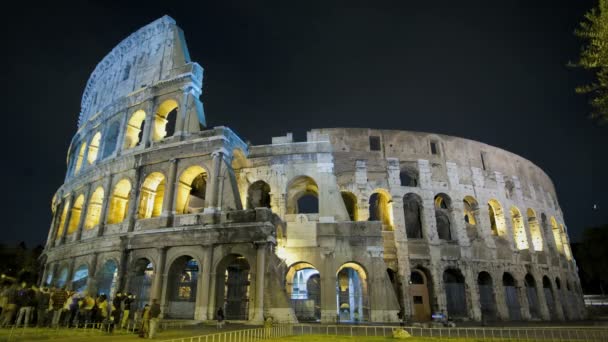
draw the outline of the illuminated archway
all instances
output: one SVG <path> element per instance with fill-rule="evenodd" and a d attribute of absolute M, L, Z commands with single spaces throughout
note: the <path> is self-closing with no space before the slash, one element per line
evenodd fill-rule
<path fill-rule="evenodd" d="M 567 260 L 572 260 L 572 254 L 568 241 L 567 234 L 566 232 L 563 224 L 560 224 L 560 229 L 563 247 L 564 253 L 566 257 Z"/>
<path fill-rule="evenodd" d="M 205 206 L 205 195 L 208 175 L 204 168 L 197 165 L 188 167 L 180 176 L 178 184 L 177 195 L 175 199 L 176 211 L 179 214 L 184 214 L 201 212 Z"/>
<path fill-rule="evenodd" d="M 144 305 L 149 303 L 150 299 L 152 285 L 155 274 L 154 266 L 151 261 L 145 258 L 140 258 L 134 263 L 130 273 L 129 292 L 135 295 L 136 309 L 142 309 Z"/>
<path fill-rule="evenodd" d="M 543 251 L 543 242 L 541 230 L 537 219 L 536 214 L 533 209 L 527 208 L 528 224 L 532 241 L 532 245 L 535 251 Z"/>
<path fill-rule="evenodd" d="M 478 237 L 477 226 L 479 212 L 479 208 L 477 200 L 471 196 L 466 196 L 463 200 L 463 215 L 465 223 L 467 234 L 470 240 L 473 240 Z"/>
<path fill-rule="evenodd" d="M 74 272 L 74 274 L 72 280 L 72 289 L 73 291 L 81 293 L 87 290 L 87 283 L 89 274 L 88 273 L 88 265 L 84 264 L 78 267 Z"/>
<path fill-rule="evenodd" d="M 84 203 L 84 194 L 83 196 L 82 194 L 78 196 L 71 209 L 71 213 L 70 220 L 68 224 L 67 235 L 71 234 L 75 232 L 78 228 L 79 222 L 80 224 L 82 210 Z"/>
<path fill-rule="evenodd" d="M 349 216 L 350 221 L 357 221 L 358 219 L 358 210 L 357 199 L 355 195 L 351 192 L 346 191 L 342 191 L 341 196 L 348 214 Z"/>
<path fill-rule="evenodd" d="M 235 254 L 231 254 L 223 258 L 218 265 L 216 271 L 216 306 L 222 306 L 224 310 L 225 318 L 229 320 L 247 320 L 249 316 L 249 290 L 251 277 L 250 266 L 246 258 L 241 255 Z M 263 286 L 261 283 L 256 286 Z"/>
<path fill-rule="evenodd" d="M 97 160 L 99 149 L 101 138 L 101 134 L 102 133 L 98 132 L 92 138 L 88 148 L 87 158 L 88 164 L 92 164 Z"/>
<path fill-rule="evenodd" d="M 286 277 L 286 291 L 291 301 L 292 306 L 299 321 L 319 321 L 321 318 L 321 296 L 320 275 L 317 269 L 311 264 L 304 262 L 300 262 L 291 266 L 288 271 Z"/>
<path fill-rule="evenodd" d="M 82 167 L 83 162 L 86 151 L 86 146 L 87 148 L 86 142 L 82 142 L 80 148 L 79 148 L 77 157 L 76 162 L 75 169 L 74 173 L 77 174 L 80 170 Z"/>
<path fill-rule="evenodd" d="M 317 184 L 311 177 L 305 176 L 298 176 L 291 180 L 287 188 L 287 213 L 292 214 L 307 213 L 305 214 L 318 213 L 319 207 L 318 203 L 319 191 Z"/>
<path fill-rule="evenodd" d="M 558 252 L 561 254 L 564 254 L 562 235 L 556 220 L 554 217 L 551 217 L 550 220 L 551 227 L 554 239 L 554 242 Z"/>
<path fill-rule="evenodd" d="M 143 110 L 138 110 L 132 114 L 127 124 L 124 141 L 123 149 L 129 149 L 134 147 L 138 145 L 142 140 L 143 130 L 143 126 L 146 114 Z"/>
<path fill-rule="evenodd" d="M 451 203 L 451 199 L 445 194 L 437 194 L 434 199 L 435 210 L 436 226 L 437 232 L 439 239 L 448 240 L 452 240 L 453 236 L 451 230 L 452 227 L 451 222 L 451 212 L 452 208 Z"/>
<path fill-rule="evenodd" d="M 382 189 L 378 189 L 370 196 L 369 203 L 369 221 L 378 221 L 382 222 L 383 230 L 393 231 L 394 227 L 393 228 L 392 210 L 392 199 L 388 191 Z"/>
<path fill-rule="evenodd" d="M 125 178 L 116 183 L 113 190 L 112 196 L 110 200 L 107 223 L 110 224 L 114 224 L 118 223 L 123 222 L 126 216 L 129 203 L 129 198 L 131 190 L 131 184 L 129 180 Z"/>
<path fill-rule="evenodd" d="M 163 174 L 158 172 L 154 172 L 148 175 L 142 184 L 140 192 L 140 201 L 139 205 L 138 218 L 142 219 L 160 216 L 162 212 L 164 192 L 165 188 L 165 178 Z"/>
<path fill-rule="evenodd" d="M 153 135 L 152 140 L 156 142 L 161 140 L 168 136 L 173 136 L 175 129 L 175 125 L 177 114 L 178 103 L 174 100 L 167 100 L 161 103 L 157 109 L 154 120 Z"/>
<path fill-rule="evenodd" d="M 353 322 L 365 321 L 369 320 L 369 306 L 368 291 L 367 274 L 363 267 L 356 263 L 350 262 L 342 265 L 337 272 L 337 312 L 340 321 Z"/>
<path fill-rule="evenodd" d="M 102 187 L 97 187 L 96 189 L 90 197 L 85 220 L 84 225 L 84 229 L 92 229 L 100 223 L 100 218 L 104 196 L 104 191 Z"/>
<path fill-rule="evenodd" d="M 497 200 L 491 199 L 488 203 L 489 217 L 490 219 L 492 235 L 502 237 L 506 236 L 506 223 L 502 206 Z"/>
<path fill-rule="evenodd" d="M 513 206 L 510 210 L 512 224 L 515 244 L 518 250 L 530 249 L 529 248 L 527 237 L 523 220 L 521 213 L 518 208 Z"/>
<path fill-rule="evenodd" d="M 194 317 L 198 282 L 199 268 L 197 261 L 190 256 L 183 256 L 178 258 L 174 261 L 169 269 L 169 277 L 168 292 L 169 300 L 167 317 L 185 319 L 193 319 Z"/>
<path fill-rule="evenodd" d="M 107 260 L 103 265 L 100 271 L 98 278 L 98 294 L 105 294 L 109 298 L 113 298 L 117 290 L 118 270 L 117 263 L 113 260 Z"/>
<path fill-rule="evenodd" d="M 61 238 L 64 233 L 65 224 L 67 216 L 68 211 L 70 206 L 70 201 L 66 199 L 67 200 L 64 200 L 63 206 L 60 217 L 59 224 L 57 228 L 57 232 L 56 237 L 57 240 Z"/>

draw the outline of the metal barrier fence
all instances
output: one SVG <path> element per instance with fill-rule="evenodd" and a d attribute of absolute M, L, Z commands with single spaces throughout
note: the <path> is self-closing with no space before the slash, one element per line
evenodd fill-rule
<path fill-rule="evenodd" d="M 249 342 L 284 337 L 294 335 L 293 330 L 293 325 L 277 325 L 267 328 L 261 328 L 238 330 L 230 331 L 219 333 L 204 335 L 182 338 L 172 339 L 161 341 L 164 342 Z"/>
<path fill-rule="evenodd" d="M 394 329 L 402 328 L 415 337 L 430 337 L 439 341 L 444 340 L 448 341 L 453 338 L 470 338 L 488 341 L 500 340 L 535 341 L 608 341 L 608 329 L 571 327 L 507 328 L 478 327 L 448 328 L 401 327 L 389 326 L 332 325 L 297 324 L 292 327 L 294 335 L 330 335 L 353 336 L 380 336 L 391 337 Z"/>

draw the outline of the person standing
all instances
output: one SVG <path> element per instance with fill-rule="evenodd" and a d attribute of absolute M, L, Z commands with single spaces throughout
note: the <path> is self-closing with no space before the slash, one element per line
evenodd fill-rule
<path fill-rule="evenodd" d="M 56 288 L 51 295 L 51 306 L 53 310 L 53 316 L 51 325 L 54 327 L 58 326 L 64 306 L 67 300 L 68 295 L 64 288 Z"/>
<path fill-rule="evenodd" d="M 48 313 L 50 310 L 50 295 L 47 287 L 43 286 L 38 292 L 37 307 L 37 327 L 42 327 L 46 326 Z"/>
<path fill-rule="evenodd" d="M 150 324 L 149 338 L 154 338 L 156 334 L 158 328 L 159 318 L 161 311 L 161 309 L 160 304 L 157 303 L 157 299 L 152 299 L 152 304 L 150 308 Z"/>
<path fill-rule="evenodd" d="M 147 337 L 149 329 L 150 315 L 150 307 L 147 303 L 143 308 L 142 317 L 142 321 L 141 328 L 139 332 L 139 337 L 143 337 L 143 338 Z"/>
<path fill-rule="evenodd" d="M 32 313 L 34 305 L 35 298 L 35 294 L 34 290 L 28 287 L 26 282 L 21 283 L 21 288 L 18 293 L 18 304 L 20 307 L 18 316 L 15 325 L 18 326 L 23 323 L 24 327 L 28 326 Z"/>
<path fill-rule="evenodd" d="M 220 307 L 218 307 L 218 309 L 216 313 L 217 324 L 217 328 L 220 329 L 223 327 L 224 321 L 224 313 L 222 308 Z"/>
<path fill-rule="evenodd" d="M 124 329 L 127 325 L 129 321 L 130 317 L 132 303 L 134 302 L 133 297 L 131 293 L 128 293 L 122 304 L 122 317 L 121 328 Z"/>

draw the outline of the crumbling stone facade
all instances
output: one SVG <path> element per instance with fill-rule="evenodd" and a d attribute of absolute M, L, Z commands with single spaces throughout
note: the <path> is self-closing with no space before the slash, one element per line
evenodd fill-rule
<path fill-rule="evenodd" d="M 118 45 L 96 68 L 86 86 L 78 128 L 69 150 L 65 182 L 58 190 L 52 201 L 53 217 L 44 256 L 44 282 L 78 290 L 110 294 L 120 291 L 135 293 L 140 307 L 153 298 L 159 298 L 165 318 L 212 320 L 218 307 L 223 307 L 228 320 L 259 322 L 269 315 L 279 321 L 368 322 L 394 322 L 401 310 L 412 321 L 427 321 L 432 312 L 446 312 L 451 318 L 467 320 L 558 320 L 583 318 L 584 312 L 581 289 L 554 186 L 548 176 L 533 163 L 506 151 L 468 139 L 418 132 L 339 128 L 310 130 L 305 142 L 294 142 L 291 135 L 273 138 L 270 145 L 249 146 L 228 127 L 206 128 L 201 96 L 203 69 L 189 58 L 183 34 L 170 17 L 163 17 L 135 32 Z"/>

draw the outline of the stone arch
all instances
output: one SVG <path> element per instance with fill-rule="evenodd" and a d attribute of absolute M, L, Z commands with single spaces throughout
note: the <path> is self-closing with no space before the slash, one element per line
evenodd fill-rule
<path fill-rule="evenodd" d="M 87 286 L 89 274 L 89 268 L 87 263 L 80 264 L 74 271 L 72 278 L 72 283 L 71 287 L 73 291 L 77 292 L 82 293 L 87 290 Z"/>
<path fill-rule="evenodd" d="M 451 215 L 452 205 L 450 197 L 446 194 L 440 193 L 435 196 L 434 201 L 435 210 L 436 226 L 437 231 L 439 239 L 448 240 L 453 240 L 452 228 Z"/>
<path fill-rule="evenodd" d="M 130 199 L 131 187 L 131 183 L 128 178 L 124 178 L 115 184 L 110 200 L 109 208 L 107 216 L 107 224 L 115 224 L 123 222 L 126 217 Z"/>
<path fill-rule="evenodd" d="M 102 138 L 101 132 L 96 132 L 91 140 L 88 147 L 87 160 L 89 164 L 93 164 L 97 159 L 99 153 L 99 149 L 101 141 L 101 136 Z"/>
<path fill-rule="evenodd" d="M 389 192 L 383 189 L 377 189 L 371 194 L 369 201 L 369 221 L 378 221 L 382 222 L 383 230 L 393 231 L 392 206 L 392 200 L 391 196 Z"/>
<path fill-rule="evenodd" d="M 490 219 L 492 235 L 502 237 L 504 238 L 506 235 L 506 224 L 503 210 L 502 206 L 499 201 L 495 200 L 496 199 L 491 199 L 488 203 L 489 217 Z"/>
<path fill-rule="evenodd" d="M 357 221 L 358 219 L 358 208 L 357 199 L 356 195 L 351 192 L 347 191 L 341 191 L 341 196 L 348 214 L 349 216 L 350 221 Z"/>
<path fill-rule="evenodd" d="M 477 201 L 474 197 L 470 196 L 465 196 L 463 200 L 463 212 L 466 229 L 469 240 L 475 240 L 478 236 L 477 225 L 479 221 L 479 206 Z"/>
<path fill-rule="evenodd" d="M 146 177 L 141 186 L 140 193 L 140 200 L 138 214 L 138 218 L 142 219 L 160 216 L 162 212 L 165 187 L 165 176 L 159 172 L 153 172 Z"/>
<path fill-rule="evenodd" d="M 369 320 L 369 313 L 370 309 L 368 293 L 367 272 L 360 264 L 353 262 L 347 262 L 340 266 L 336 272 L 337 290 L 337 312 L 340 321 L 357 322 Z"/>
<path fill-rule="evenodd" d="M 443 276 L 447 306 L 448 317 L 453 318 L 465 318 L 468 316 L 467 309 L 467 300 L 465 286 L 465 279 L 461 271 L 455 268 L 449 268 L 444 271 Z"/>
<path fill-rule="evenodd" d="M 529 249 L 529 246 L 523 218 L 520 211 L 516 206 L 512 206 L 510 210 L 512 224 L 515 244 L 518 250 Z"/>
<path fill-rule="evenodd" d="M 312 213 L 318 213 L 319 209 L 319 190 L 316 181 L 308 176 L 297 176 L 290 181 L 287 188 L 287 214 Z"/>
<path fill-rule="evenodd" d="M 60 239 L 64 233 L 65 224 L 70 205 L 70 200 L 68 199 L 64 199 L 63 201 L 60 218 L 59 220 L 59 224 L 57 228 L 56 240 Z"/>
<path fill-rule="evenodd" d="M 154 264 L 147 258 L 139 258 L 133 262 L 130 269 L 129 292 L 135 295 L 135 305 L 137 309 L 142 309 L 144 305 L 149 303 L 150 299 L 152 286 L 154 277 L 156 276 Z"/>
<path fill-rule="evenodd" d="M 176 258 L 171 262 L 168 273 L 168 285 L 167 292 L 168 308 L 167 317 L 185 319 L 194 319 L 198 282 L 199 275 L 200 271 L 199 264 L 196 259 L 188 255 L 184 255 Z"/>
<path fill-rule="evenodd" d="M 401 187 L 402 186 L 417 187 L 418 185 L 418 171 L 412 167 L 402 166 L 399 174 Z"/>
<path fill-rule="evenodd" d="M 117 291 L 118 271 L 118 264 L 116 260 L 112 259 L 107 259 L 103 264 L 100 270 L 98 271 L 96 276 L 98 285 L 98 294 L 105 294 L 109 298 L 113 298 Z"/>
<path fill-rule="evenodd" d="M 534 251 L 543 251 L 543 240 L 541 230 L 534 210 L 530 208 L 527 209 L 528 224 L 532 241 L 532 244 Z"/>
<path fill-rule="evenodd" d="M 507 307 L 509 315 L 510 320 L 521 320 L 521 309 L 517 286 L 515 279 L 509 272 L 505 272 L 502 278 L 502 282 L 505 295 L 505 303 Z"/>
<path fill-rule="evenodd" d="M 226 320 L 248 320 L 249 314 L 249 301 L 251 270 L 250 265 L 246 258 L 239 254 L 229 254 L 222 259 L 218 264 L 216 268 L 216 306 L 223 307 Z M 263 286 L 263 284 L 258 284 L 255 286 Z"/>
<path fill-rule="evenodd" d="M 528 302 L 530 317 L 534 319 L 540 318 L 540 309 L 537 292 L 537 287 L 536 282 L 533 276 L 529 272 L 524 279 L 524 285 L 525 285 Z"/>
<path fill-rule="evenodd" d="M 95 189 L 95 190 L 90 197 L 85 220 L 84 225 L 84 229 L 92 229 L 98 225 L 99 225 L 101 212 L 104 199 L 104 189 L 100 186 Z"/>
<path fill-rule="evenodd" d="M 177 194 L 175 200 L 176 211 L 178 214 L 201 213 L 206 205 L 205 199 L 207 187 L 208 173 L 202 166 L 196 165 L 192 165 L 182 172 L 179 178 L 177 190 Z"/>
<path fill-rule="evenodd" d="M 120 125 L 119 121 L 113 121 L 108 127 L 105 132 L 104 137 L 103 149 L 101 155 L 101 159 L 105 159 L 115 152 L 117 145 L 118 141 L 118 137 L 120 129 Z"/>
<path fill-rule="evenodd" d="M 69 235 L 77 231 L 79 224 L 81 220 L 81 215 L 84 203 L 84 195 L 80 194 L 75 201 L 71 209 L 70 220 L 68 224 L 67 234 Z"/>
<path fill-rule="evenodd" d="M 482 315 L 482 321 L 492 320 L 496 320 L 496 303 L 494 291 L 493 286 L 493 280 L 490 274 L 487 271 L 483 271 L 478 274 L 477 283 L 479 291 L 481 313 Z"/>
<path fill-rule="evenodd" d="M 564 254 L 562 235 L 555 217 L 552 216 L 550 219 L 551 228 L 554 240 L 554 242 L 558 252 L 561 254 Z"/>
<path fill-rule="evenodd" d="M 411 298 L 413 306 L 413 320 L 419 322 L 429 321 L 431 318 L 433 303 L 430 303 L 434 297 L 433 295 L 430 272 L 422 267 L 416 267 L 411 270 L 409 281 L 409 285 Z"/>
<path fill-rule="evenodd" d="M 408 239 L 420 239 L 424 237 L 422 226 L 423 201 L 419 195 L 412 193 L 407 193 L 403 198 L 403 206 L 405 223 L 406 233 Z"/>
<path fill-rule="evenodd" d="M 143 127 L 146 116 L 146 113 L 141 109 L 136 111 L 130 116 L 125 132 L 125 136 L 124 140 L 123 149 L 129 149 L 134 147 L 140 144 L 143 140 Z"/>
<path fill-rule="evenodd" d="M 271 189 L 269 184 L 262 180 L 258 180 L 249 186 L 247 192 L 247 209 L 264 208 L 271 208 Z"/>
<path fill-rule="evenodd" d="M 291 301 L 291 304 L 299 321 L 319 321 L 321 318 L 321 297 L 320 274 L 318 270 L 312 264 L 305 262 L 298 262 L 291 265 L 288 270 L 285 278 L 286 284 L 286 291 Z"/>
<path fill-rule="evenodd" d="M 78 154 L 76 157 L 75 155 L 76 159 L 74 174 L 76 174 L 80 171 L 83 166 L 83 163 L 87 148 L 87 144 L 86 141 L 83 141 L 80 146 L 78 150 Z"/>
<path fill-rule="evenodd" d="M 155 142 L 161 141 L 166 137 L 172 136 L 175 132 L 176 127 L 175 127 L 177 116 L 178 102 L 172 99 L 168 99 L 161 103 L 157 108 L 154 120 L 152 140 Z"/>

